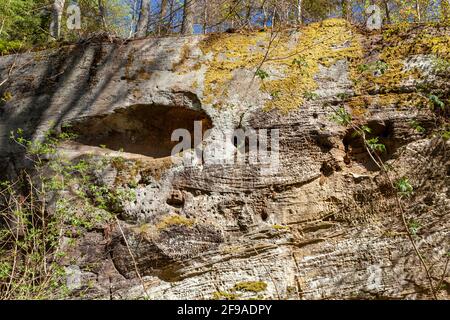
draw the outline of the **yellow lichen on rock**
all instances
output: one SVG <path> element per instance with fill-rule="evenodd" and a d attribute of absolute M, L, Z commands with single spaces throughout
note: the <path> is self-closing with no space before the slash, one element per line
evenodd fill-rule
<path fill-rule="evenodd" d="M 405 81 L 412 79 L 418 80 L 423 77 L 422 73 L 416 68 L 405 69 L 405 61 L 409 58 L 418 55 L 431 55 L 437 58 L 447 60 L 450 58 L 450 36 L 445 34 L 441 35 L 429 34 L 422 30 L 414 31 L 410 24 L 399 24 L 391 27 L 383 32 L 383 46 L 379 54 L 379 60 L 387 65 L 387 70 L 380 75 L 375 74 L 368 72 L 355 77 L 359 80 L 357 88 L 357 92 L 361 94 L 366 91 L 374 91 L 389 92 L 397 89 L 402 86 Z"/>
<path fill-rule="evenodd" d="M 267 285 L 265 282 L 261 281 L 244 281 L 246 282 L 242 282 L 236 283 L 233 289 L 237 291 L 255 292 L 254 293 L 265 291 L 267 289 Z"/>
<path fill-rule="evenodd" d="M 208 69 L 205 76 L 204 87 L 204 102 L 208 104 L 213 103 L 216 97 L 226 96 L 227 83 L 231 80 L 234 70 L 247 68 L 248 69 L 256 68 L 258 64 L 263 58 L 263 48 L 258 50 L 257 42 L 264 43 L 269 34 L 264 33 L 250 34 L 215 34 L 210 36 L 201 43 L 201 48 L 204 54 L 212 54 L 211 60 L 208 63 Z"/>
<path fill-rule="evenodd" d="M 314 80 L 314 76 L 319 70 L 320 65 L 329 67 L 340 60 L 347 60 L 351 64 L 359 60 L 362 54 L 362 48 L 351 26 L 347 21 L 340 19 L 330 19 L 319 23 L 314 23 L 307 26 L 300 30 L 300 36 L 298 42 L 294 49 L 289 49 L 286 45 L 275 48 L 271 55 L 272 59 L 268 61 L 267 65 L 272 65 L 276 67 L 284 66 L 287 71 L 284 77 L 279 79 L 266 81 L 265 88 L 271 94 L 272 100 L 265 106 L 269 109 L 276 108 L 280 110 L 287 111 L 300 107 L 305 100 L 305 94 L 312 92 L 318 88 L 317 82 Z"/>
<path fill-rule="evenodd" d="M 203 52 L 211 55 L 205 77 L 204 103 L 211 104 L 227 95 L 227 84 L 232 80 L 234 71 L 238 69 L 250 70 L 256 74 L 259 67 L 268 76 L 258 80 L 262 83 L 260 88 L 272 98 L 267 101 L 266 109 L 276 108 L 280 110 L 287 111 L 300 107 L 305 100 L 305 95 L 317 89 L 317 84 L 313 77 L 319 70 L 319 65 L 330 66 L 339 60 L 346 59 L 352 62 L 358 60 L 362 54 L 362 48 L 349 23 L 341 19 L 330 19 L 325 21 L 308 25 L 297 32 L 287 31 L 272 33 L 234 34 L 223 34 L 210 36 L 203 42 L 201 47 Z M 300 35 L 293 45 L 291 40 L 296 34 Z M 254 76 L 249 83 L 255 80 Z"/>
<path fill-rule="evenodd" d="M 428 33 L 421 30 L 411 32 L 411 25 L 398 24 L 382 32 L 383 46 L 379 48 L 378 61 L 371 61 L 375 64 L 380 63 L 383 72 L 374 72 L 373 68 L 365 71 L 360 69 L 364 59 L 363 38 L 364 34 L 358 31 L 344 19 L 329 19 L 324 21 L 307 25 L 297 31 L 264 32 L 244 34 L 218 34 L 207 37 L 201 44 L 202 53 L 210 55 L 207 65 L 204 84 L 203 103 L 213 105 L 219 105 L 228 98 L 229 85 L 234 79 L 236 70 L 246 70 L 255 76 L 248 76 L 249 88 L 252 82 L 259 81 L 261 92 L 266 93 L 267 99 L 265 105 L 265 110 L 276 109 L 287 112 L 299 107 L 309 98 L 314 96 L 314 91 L 319 88 L 314 76 L 320 71 L 320 66 L 329 67 L 340 60 L 348 60 L 350 77 L 355 84 L 354 91 L 358 95 L 395 92 L 408 80 L 413 81 L 422 77 L 420 70 L 414 67 L 405 69 L 405 60 L 412 56 L 421 54 L 430 55 L 446 60 L 450 59 L 450 36 Z M 258 74 L 258 67 L 262 71 Z M 387 98 L 380 95 L 380 99 Z"/>
<path fill-rule="evenodd" d="M 186 218 L 186 217 L 175 214 L 164 217 L 161 222 L 160 222 L 156 225 L 157 230 L 163 230 L 176 226 L 180 226 L 192 227 L 195 223 L 195 221 L 191 219 Z"/>
<path fill-rule="evenodd" d="M 356 117 L 363 116 L 369 107 L 378 107 L 376 106 L 399 108 L 404 106 L 417 107 L 424 107 L 429 106 L 430 100 L 418 93 L 387 93 L 389 94 L 366 95 L 362 95 L 356 96 L 346 101 L 346 105 L 349 107 L 352 112 L 352 115 Z"/>

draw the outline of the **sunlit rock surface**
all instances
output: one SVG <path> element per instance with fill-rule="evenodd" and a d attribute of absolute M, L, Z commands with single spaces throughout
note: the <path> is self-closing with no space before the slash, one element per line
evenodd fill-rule
<path fill-rule="evenodd" d="M 111 186 L 125 183 L 136 192 L 136 200 L 125 204 L 119 216 L 121 229 L 115 222 L 75 236 L 76 246 L 68 246 L 65 262 L 68 286 L 74 297 L 109 299 L 139 298 L 162 299 L 259 298 L 289 299 L 430 298 L 428 281 L 408 238 L 391 188 L 351 129 L 330 120 L 337 109 L 343 106 L 360 125 L 367 125 L 387 148 L 382 156 L 394 180 L 407 176 L 414 188 L 413 197 L 405 202 L 408 221 L 418 221 L 421 226 L 416 239 L 436 281 L 442 277 L 449 248 L 450 180 L 449 143 L 435 133 L 436 115 L 415 88 L 419 83 L 440 90 L 449 98 L 449 71 L 433 71 L 435 57 L 448 58 L 450 28 L 419 27 L 412 32 L 400 30 L 390 32 L 365 34 L 338 20 L 280 34 L 277 48 L 262 65 L 270 35 L 266 33 L 148 39 L 117 43 L 87 43 L 53 50 L 0 58 L 0 74 L 7 74 L 13 63 L 18 67 L 2 90 L 11 93 L 11 99 L 0 108 L 0 162 L 2 176 L 12 178 L 18 168 L 25 165 L 19 148 L 9 141 L 10 131 L 20 128 L 37 140 L 49 129 L 63 130 L 68 123 L 79 135 L 79 139 L 60 147 L 73 160 L 91 152 L 103 157 L 119 154 L 127 163 L 121 169 L 110 165 L 99 172 L 99 184 Z M 177 142 L 171 141 L 171 132 L 179 127 L 194 132 L 194 121 L 202 122 L 202 131 L 212 129 L 204 142 L 206 148 L 221 143 L 223 134 L 238 129 L 279 129 L 280 167 L 267 170 L 267 165 L 201 163 L 192 167 L 170 161 L 170 152 Z M 449 298 L 450 279 L 447 272 L 437 293 L 440 298 Z M 388 66 L 362 71 L 359 66 L 382 60 Z M 418 132 L 411 124 L 414 119 L 426 132 Z M 302 46 L 315 42 L 323 51 Z M 258 66 L 269 78 L 254 75 Z M 236 150 L 229 140 L 232 158 Z M 415 50 L 403 51 L 408 45 Z"/>

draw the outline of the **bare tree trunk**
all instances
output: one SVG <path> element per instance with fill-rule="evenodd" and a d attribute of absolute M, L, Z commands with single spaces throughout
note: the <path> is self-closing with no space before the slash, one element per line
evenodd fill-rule
<path fill-rule="evenodd" d="M 263 22 L 262 24 L 264 29 L 265 28 L 267 27 L 268 20 L 268 16 L 266 6 L 266 1 L 265 1 L 262 3 L 261 10 L 263 14 Z"/>
<path fill-rule="evenodd" d="M 161 3 L 161 8 L 159 17 L 158 28 L 158 33 L 159 35 L 166 34 L 168 29 L 166 25 L 165 24 L 165 20 L 167 13 L 167 0 L 162 0 Z"/>
<path fill-rule="evenodd" d="M 61 34 L 61 24 L 62 16 L 64 8 L 65 0 L 54 0 L 52 8 L 52 14 L 50 26 L 50 34 L 53 39 L 59 39 Z"/>
<path fill-rule="evenodd" d="M 384 7 L 386 16 L 386 22 L 387 24 L 391 24 L 390 10 L 389 5 L 389 0 L 383 0 Z"/>
<path fill-rule="evenodd" d="M 419 0 L 415 0 L 415 7 L 417 18 L 417 20 L 420 24 L 421 20 L 421 14 L 420 10 L 421 10 L 420 6 L 420 2 Z"/>
<path fill-rule="evenodd" d="M 184 35 L 189 35 L 193 34 L 194 30 L 194 21 L 193 8 L 194 0 L 185 0 L 183 7 L 183 17 L 181 29 L 181 34 Z"/>
<path fill-rule="evenodd" d="M 285 9 L 284 7 L 285 12 L 284 17 L 285 21 L 285 25 L 287 26 L 291 24 L 292 20 L 292 7 L 288 4 L 287 3 Z"/>
<path fill-rule="evenodd" d="M 203 34 L 206 34 L 208 22 L 208 0 L 204 0 L 203 3 L 203 25 L 202 29 Z"/>
<path fill-rule="evenodd" d="M 342 17 L 347 20 L 350 21 L 351 9 L 349 4 L 349 0 L 342 0 Z"/>
<path fill-rule="evenodd" d="M 440 17 L 441 21 L 444 21 L 448 19 L 449 18 L 450 0 L 442 0 L 440 7 Z"/>
<path fill-rule="evenodd" d="M 252 7 L 251 4 L 248 4 L 246 8 L 246 11 L 244 25 L 246 28 L 250 28 L 251 26 Z"/>
<path fill-rule="evenodd" d="M 2 22 L 0 26 L 0 36 L 3 31 L 4 26 L 5 22 L 6 19 L 4 18 L 3 17 Z"/>
<path fill-rule="evenodd" d="M 136 19 L 136 15 L 137 1 L 139 0 L 134 0 L 133 3 L 132 15 L 131 19 L 130 28 L 129 38 L 133 37 L 133 36 L 135 32 L 134 27 Z"/>
<path fill-rule="evenodd" d="M 296 18 L 296 22 L 298 26 L 302 25 L 303 21 L 302 20 L 302 0 L 297 0 L 297 9 Z"/>
<path fill-rule="evenodd" d="M 141 4 L 137 26 L 136 37 L 144 37 L 146 36 L 149 22 L 149 7 L 150 3 L 149 0 L 141 0 Z"/>
<path fill-rule="evenodd" d="M 100 17 L 102 26 L 104 30 L 107 30 L 106 15 L 106 9 L 104 4 L 104 0 L 98 0 L 99 15 Z"/>

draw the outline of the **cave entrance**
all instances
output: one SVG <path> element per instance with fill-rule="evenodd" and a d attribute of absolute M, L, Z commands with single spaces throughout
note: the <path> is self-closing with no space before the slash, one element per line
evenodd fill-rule
<path fill-rule="evenodd" d="M 188 130 L 193 138 L 194 130 L 194 121 L 201 121 L 203 133 L 212 127 L 212 123 L 206 112 L 175 106 L 170 107 L 158 105 L 135 105 L 133 106 L 117 110 L 113 113 L 105 115 L 88 117 L 76 120 L 71 122 L 69 128 L 70 132 L 77 134 L 75 141 L 81 144 L 96 147 L 101 147 L 117 151 L 122 151 L 128 153 L 139 154 L 154 158 L 161 158 L 170 156 L 173 148 L 179 142 L 170 140 L 173 131 L 180 128 Z M 196 147 L 192 144 L 192 148 Z"/>
<path fill-rule="evenodd" d="M 395 138 L 394 131 L 394 124 L 390 121 L 384 121 L 374 120 L 367 123 L 366 126 L 371 129 L 371 133 L 367 135 L 368 139 L 377 137 L 378 141 L 385 146 L 386 150 L 387 151 L 378 153 L 378 155 L 383 162 L 389 160 L 399 147 L 405 144 Z M 378 171 L 379 169 L 368 153 L 364 142 L 360 135 L 356 134 L 354 129 L 347 130 L 347 132 L 343 140 L 344 147 L 349 161 L 353 161 L 362 165 L 369 171 Z"/>

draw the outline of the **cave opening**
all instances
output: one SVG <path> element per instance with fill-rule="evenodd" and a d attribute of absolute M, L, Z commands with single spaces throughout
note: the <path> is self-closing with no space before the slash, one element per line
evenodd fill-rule
<path fill-rule="evenodd" d="M 187 129 L 191 134 L 191 147 L 194 148 L 194 121 L 202 121 L 202 135 L 208 129 L 212 128 L 212 124 L 211 120 L 205 112 L 178 106 L 146 105 L 142 104 L 116 110 L 112 113 L 105 115 L 101 115 L 81 118 L 69 123 L 66 130 L 76 134 L 75 142 L 84 145 L 95 147 L 100 147 L 116 151 L 122 151 L 128 153 L 138 154 L 154 158 L 162 158 L 170 156 L 173 148 L 180 141 L 171 141 L 171 136 L 174 130 L 179 129 Z"/>
<path fill-rule="evenodd" d="M 375 120 L 367 123 L 366 126 L 370 128 L 370 132 L 367 136 L 366 139 L 377 138 L 377 141 L 385 146 L 385 152 L 377 152 L 378 155 L 383 162 L 389 160 L 396 151 L 402 144 L 398 139 L 395 139 L 394 128 L 394 124 L 390 121 L 381 121 Z M 361 136 L 352 128 L 347 131 L 343 139 L 343 144 L 348 158 L 357 163 L 359 163 L 365 166 L 368 171 L 378 171 L 379 169 L 370 156 L 367 151 L 364 141 Z"/>

